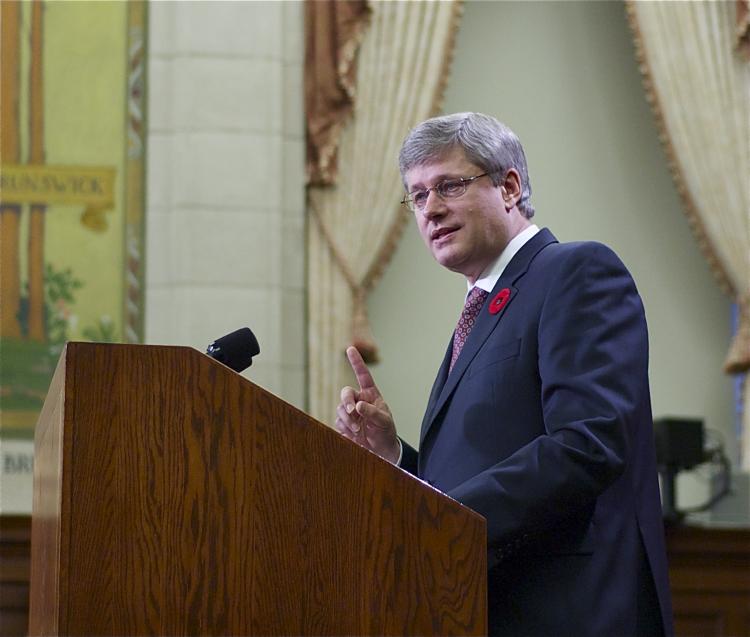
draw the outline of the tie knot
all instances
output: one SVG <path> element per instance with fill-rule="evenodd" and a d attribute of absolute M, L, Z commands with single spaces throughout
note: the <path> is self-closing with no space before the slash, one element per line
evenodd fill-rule
<path fill-rule="evenodd" d="M 466 300 L 463 312 L 463 315 L 467 317 L 475 318 L 481 309 L 489 293 L 481 288 L 473 287 Z"/>

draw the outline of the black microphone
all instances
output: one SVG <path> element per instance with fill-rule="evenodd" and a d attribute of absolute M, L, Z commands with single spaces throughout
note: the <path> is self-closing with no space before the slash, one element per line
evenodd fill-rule
<path fill-rule="evenodd" d="M 206 353 L 210 356 L 234 370 L 240 372 L 252 365 L 252 358 L 260 352 L 259 344 L 254 334 L 247 326 L 239 329 L 216 340 L 208 346 Z"/>

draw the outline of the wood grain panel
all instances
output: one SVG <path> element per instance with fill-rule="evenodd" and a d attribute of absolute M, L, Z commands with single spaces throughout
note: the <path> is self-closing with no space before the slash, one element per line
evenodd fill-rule
<path fill-rule="evenodd" d="M 19 637 L 27 634 L 28 626 L 30 560 L 30 531 L 31 521 L 29 516 L 0 516 L 0 637 Z"/>
<path fill-rule="evenodd" d="M 717 636 L 750 637 L 750 529 L 710 528 L 684 526 L 667 529 L 667 542 L 676 635 L 681 636 Z"/>
<path fill-rule="evenodd" d="M 31 538 L 31 545 L 37 549 L 31 552 L 31 581 L 34 585 L 30 587 L 29 634 L 40 635 L 57 635 L 59 628 L 59 610 L 60 606 L 59 583 L 66 556 L 60 545 L 62 539 L 61 516 L 64 497 L 62 475 L 64 443 L 63 439 L 65 406 L 67 355 L 64 349 L 54 374 L 35 431 L 34 471 Z"/>
<path fill-rule="evenodd" d="M 41 608 L 58 619 L 38 623 L 45 629 L 34 634 L 86 635 L 407 635 L 483 634 L 486 630 L 486 528 L 482 518 L 203 355 L 186 348 L 113 345 L 69 344 L 65 363 L 64 400 L 53 400 L 64 408 L 62 418 L 50 407 L 50 426 L 40 432 L 45 471 L 58 471 L 60 503 L 57 521 L 49 494 L 45 503 L 61 537 L 57 550 L 54 539 L 39 526 L 40 539 L 60 552 L 55 587 L 48 583 Z M 62 430 L 62 445 L 50 442 Z M 51 599 L 59 600 L 53 612 L 48 606 Z"/>

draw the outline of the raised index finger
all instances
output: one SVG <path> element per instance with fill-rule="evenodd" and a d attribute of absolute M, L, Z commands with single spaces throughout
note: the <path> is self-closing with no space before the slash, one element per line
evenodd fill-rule
<path fill-rule="evenodd" d="M 359 352 L 355 346 L 349 346 L 346 351 L 347 357 L 353 370 L 359 384 L 361 391 L 369 388 L 376 388 L 373 378 Z"/>

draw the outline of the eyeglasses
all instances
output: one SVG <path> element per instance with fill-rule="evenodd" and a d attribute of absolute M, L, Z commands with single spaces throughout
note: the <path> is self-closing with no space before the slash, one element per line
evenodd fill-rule
<path fill-rule="evenodd" d="M 409 193 L 402 199 L 401 203 L 408 206 L 412 212 L 423 211 L 427 203 L 430 191 L 436 192 L 441 199 L 454 199 L 463 195 L 471 183 L 483 176 L 488 176 L 488 172 L 472 177 L 464 178 L 448 179 L 441 181 L 431 188 L 416 191 Z"/>

